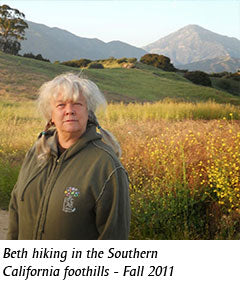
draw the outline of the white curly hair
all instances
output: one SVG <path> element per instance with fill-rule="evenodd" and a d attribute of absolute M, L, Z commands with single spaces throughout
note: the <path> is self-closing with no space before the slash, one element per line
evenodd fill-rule
<path fill-rule="evenodd" d="M 38 158 L 41 162 L 45 161 L 49 158 L 50 154 L 50 147 L 47 143 L 45 136 L 46 131 L 52 126 L 51 119 L 52 110 L 51 109 L 51 99 L 56 100 L 59 95 L 60 91 L 64 101 L 70 100 L 74 102 L 78 99 L 80 93 L 82 94 L 86 100 L 88 112 L 88 120 L 98 128 L 102 136 L 105 143 L 111 146 L 119 158 L 121 155 L 121 149 L 119 144 L 113 134 L 106 130 L 100 127 L 96 116 L 96 112 L 100 110 L 104 110 L 107 106 L 107 102 L 103 95 L 95 83 L 88 79 L 82 78 L 75 74 L 71 73 L 65 73 L 57 76 L 52 80 L 45 83 L 40 87 L 37 102 L 38 109 L 42 116 L 46 119 L 47 123 L 45 128 L 37 142 L 37 146 Z"/>

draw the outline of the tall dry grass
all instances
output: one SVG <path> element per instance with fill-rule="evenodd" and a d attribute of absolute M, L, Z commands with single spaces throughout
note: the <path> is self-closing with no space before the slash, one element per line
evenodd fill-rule
<path fill-rule="evenodd" d="M 213 102 L 198 104 L 163 102 L 154 104 L 131 104 L 127 106 L 122 104 L 110 105 L 106 115 L 101 115 L 99 120 L 103 127 L 113 132 L 121 144 L 123 153 L 122 162 L 129 174 L 132 214 L 130 239 L 232 239 L 240 237 L 240 207 L 239 203 L 240 187 L 240 130 L 239 121 L 235 120 L 239 115 L 239 109 L 230 105 L 220 105 Z M 12 187 L 16 180 L 16 174 L 26 151 L 35 140 L 39 132 L 43 129 L 44 123 L 35 112 L 32 103 L 22 103 L 12 104 L 6 102 L 0 106 L 0 124 L 1 128 L 0 147 L 0 166 L 1 177 L 7 177 L 0 179 L 0 192 L 4 193 L 5 201 L 0 201 L 3 205 L 7 200 Z M 3 165 L 7 161 L 8 167 Z"/>

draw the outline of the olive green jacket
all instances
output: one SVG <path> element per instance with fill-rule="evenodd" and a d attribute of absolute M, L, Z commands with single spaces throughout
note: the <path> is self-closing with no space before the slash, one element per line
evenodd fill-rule
<path fill-rule="evenodd" d="M 51 155 L 49 160 L 40 166 L 37 160 L 35 146 L 28 152 L 25 158 L 16 184 L 12 192 L 9 208 L 9 226 L 7 238 L 14 239 L 128 239 L 130 223 L 130 209 L 128 183 L 128 178 L 125 170 L 111 148 L 102 142 L 101 135 L 97 133 L 95 127 L 91 126 L 79 140 L 58 157 L 57 142 L 57 136 L 56 131 L 47 131 L 47 140 L 51 147 Z"/>

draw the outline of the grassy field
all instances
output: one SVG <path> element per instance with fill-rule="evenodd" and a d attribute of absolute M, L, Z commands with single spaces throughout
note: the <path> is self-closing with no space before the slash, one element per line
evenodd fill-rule
<path fill-rule="evenodd" d="M 84 69 L 82 74 L 97 83 L 110 103 L 106 113 L 98 115 L 101 125 L 113 132 L 121 144 L 123 153 L 122 162 L 129 174 L 132 213 L 130 239 L 240 239 L 240 125 L 240 97 L 218 90 L 192 84 L 177 73 L 164 72 L 152 67 L 137 63 L 137 68 L 133 69 L 114 68 L 98 70 Z M 44 122 L 35 111 L 35 99 L 40 85 L 58 74 L 71 71 L 80 72 L 78 69 L 0 53 L 0 207 L 7 209 L 11 191 L 16 181 L 21 164 L 25 154 L 44 127 Z"/>
<path fill-rule="evenodd" d="M 87 69 L 81 70 L 77 68 L 73 68 L 58 64 L 54 64 L 16 56 L 8 55 L 0 52 L 0 98 L 7 98 L 15 101 L 17 100 L 32 99 L 36 98 L 38 88 L 44 82 L 51 79 L 58 74 L 72 71 L 78 73 L 82 73 L 82 75 L 96 82 L 105 95 L 108 101 L 121 102 L 129 103 L 130 102 L 148 102 L 159 101 L 168 98 L 174 99 L 175 101 L 196 102 L 207 101 L 210 99 L 220 103 L 228 103 L 240 105 L 240 97 L 212 88 L 196 85 L 188 81 L 179 74 L 171 72 L 164 72 L 159 69 L 139 63 L 135 64 L 137 68 L 131 69 L 118 68 L 104 69 Z"/>
<path fill-rule="evenodd" d="M 240 188 L 239 176 L 240 172 L 240 130 L 239 121 L 235 120 L 239 115 L 239 107 L 214 103 L 202 103 L 198 105 L 191 103 L 158 102 L 151 104 L 130 104 L 126 107 L 122 104 L 110 104 L 106 114 L 101 114 L 99 118 L 101 125 L 114 133 L 120 142 L 123 151 L 122 162 L 129 174 L 132 215 L 130 239 L 240 239 L 240 206 L 239 202 Z M 0 123 L 1 127 L 0 148 L 0 207 L 7 208 L 11 190 L 16 181 L 18 172 L 26 151 L 33 143 L 44 126 L 44 122 L 35 113 L 34 102 L 13 102 L 5 100 L 0 103 Z M 207 114 L 212 114 L 212 117 L 203 118 Z"/>

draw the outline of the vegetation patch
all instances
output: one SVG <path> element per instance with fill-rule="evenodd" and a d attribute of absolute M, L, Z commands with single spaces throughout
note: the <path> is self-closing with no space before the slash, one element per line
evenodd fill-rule
<path fill-rule="evenodd" d="M 99 69 L 103 69 L 104 67 L 101 63 L 95 62 L 91 62 L 88 66 L 89 69 L 94 69 L 92 68 Z"/>
<path fill-rule="evenodd" d="M 195 84 L 204 85 L 202 86 L 207 86 L 211 87 L 212 86 L 211 82 L 210 77 L 207 73 L 200 71 L 193 71 L 191 72 L 186 72 L 184 75 L 185 78 L 189 80 Z"/>
<path fill-rule="evenodd" d="M 234 95 L 239 96 L 240 96 L 240 72 L 232 73 L 226 72 L 222 72 L 220 73 L 216 73 L 210 74 L 210 77 L 212 82 L 212 86 L 217 89 L 226 91 Z"/>
<path fill-rule="evenodd" d="M 176 71 L 176 69 L 170 61 L 170 58 L 167 57 L 163 55 L 155 54 L 145 54 L 145 55 L 141 57 L 140 62 L 145 63 L 143 64 L 151 65 L 155 67 L 160 68 L 165 71 Z"/>
<path fill-rule="evenodd" d="M 99 114 L 98 118 L 103 127 L 113 132 L 119 141 L 123 150 L 122 163 L 128 172 L 130 180 L 130 193 L 132 213 L 130 239 L 240 239 L 240 207 L 239 203 L 240 187 L 239 175 L 240 163 L 240 134 L 239 119 L 239 107 L 208 102 L 195 104 L 191 103 L 175 103 L 168 100 L 164 102 L 137 104 L 109 104 L 106 114 Z M 1 129 L 0 152 L 0 207 L 6 208 L 9 201 L 11 190 L 16 181 L 18 172 L 25 154 L 44 127 L 45 122 L 36 114 L 33 102 L 15 102 L 5 100 L 0 103 L 0 125 Z"/>

